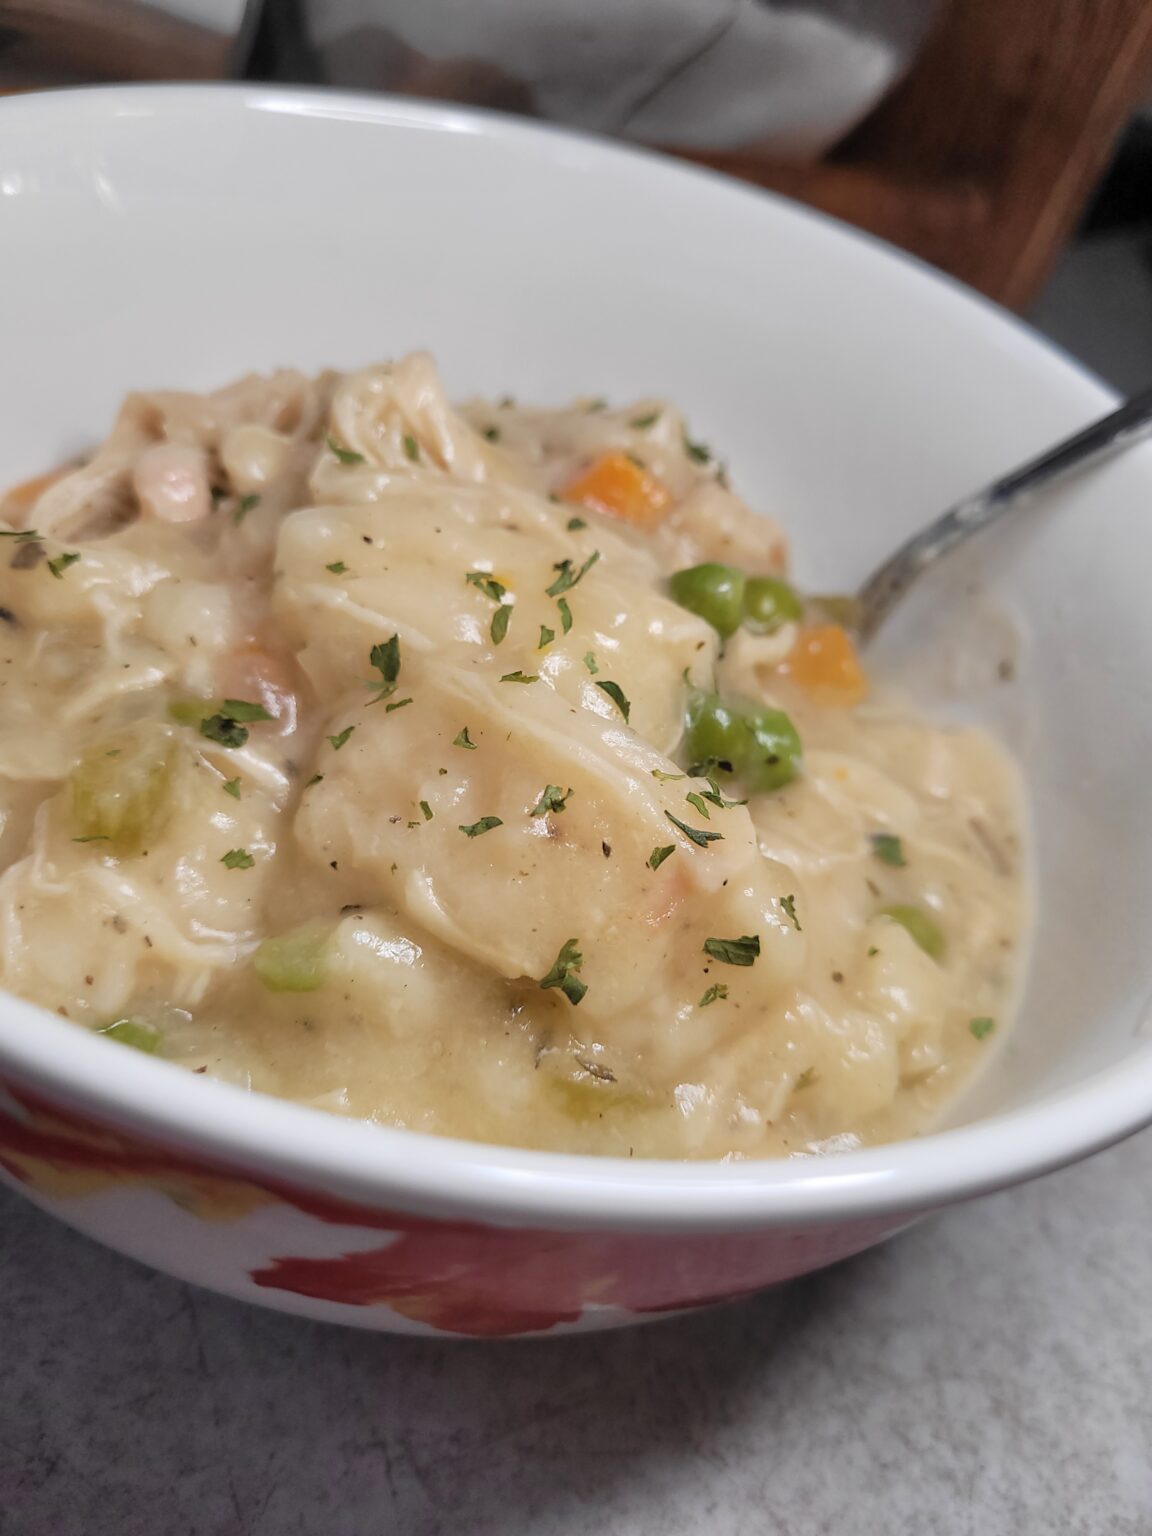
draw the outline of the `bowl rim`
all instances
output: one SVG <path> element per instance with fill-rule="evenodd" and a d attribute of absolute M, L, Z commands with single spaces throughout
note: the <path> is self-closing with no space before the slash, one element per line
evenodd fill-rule
<path fill-rule="evenodd" d="M 174 1064 L 130 1052 L 11 994 L 0 992 L 0 1075 L 104 1124 L 191 1152 L 222 1170 L 320 1188 L 369 1207 L 556 1229 L 709 1232 L 817 1225 L 913 1215 L 1037 1176 L 1095 1152 L 1152 1123 L 1152 1041 L 1070 1086 L 962 1127 L 867 1149 L 780 1160 L 681 1162 L 530 1151 L 373 1125 L 192 1074 Z M 704 181 L 734 200 L 754 200 L 775 219 L 819 226 L 823 238 L 905 267 L 909 281 L 966 310 L 973 327 L 1027 352 L 1090 411 L 1117 398 L 1100 381 L 1016 317 L 918 259 L 823 214 L 653 151 L 498 113 L 386 95 L 260 84 L 83 86 L 0 100 L 0 119 L 65 114 L 111 116 L 126 97 L 134 116 L 161 114 L 176 102 L 208 111 L 262 111 L 298 116 L 332 115 L 382 128 L 476 134 L 499 141 L 535 142 L 545 152 L 573 144 L 608 167 L 639 162 L 647 175 L 687 187 Z"/>

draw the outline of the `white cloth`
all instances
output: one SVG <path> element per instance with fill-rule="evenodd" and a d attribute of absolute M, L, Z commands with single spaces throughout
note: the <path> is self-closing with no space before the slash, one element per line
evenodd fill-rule
<path fill-rule="evenodd" d="M 934 8 L 934 0 L 798 0 L 778 7 L 763 0 L 417 0 L 304 0 L 309 31 L 332 82 L 403 89 L 414 59 L 447 67 L 445 94 L 452 94 L 450 65 L 469 63 L 525 87 L 525 104 L 544 118 L 649 142 L 703 148 L 762 146 L 777 154 L 816 155 L 840 137 L 876 103 L 915 49 Z M 469 100 L 468 72 L 460 70 L 461 95 Z"/>

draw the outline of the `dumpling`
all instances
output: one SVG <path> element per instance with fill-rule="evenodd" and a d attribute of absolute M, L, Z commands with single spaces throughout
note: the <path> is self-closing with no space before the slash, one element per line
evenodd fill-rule
<path fill-rule="evenodd" d="M 322 698 L 349 685 L 350 657 L 366 654 L 374 642 L 397 630 L 411 652 L 437 652 L 455 665 L 481 664 L 538 676 L 567 700 L 608 720 L 619 717 L 619 707 L 600 683 L 616 684 L 628 700 L 636 730 L 664 752 L 672 751 L 682 732 L 684 673 L 708 680 L 716 653 L 716 634 L 704 621 L 673 603 L 658 589 L 654 565 L 639 573 L 640 556 L 629 546 L 587 531 L 571 534 L 550 507 L 528 538 L 515 523 L 481 521 L 453 498 L 433 499 L 396 495 L 371 505 L 301 511 L 285 521 L 281 534 L 274 611 L 289 636 L 301 646 L 300 659 Z M 504 636 L 492 626 L 501 605 L 508 607 Z M 564 589 L 563 579 L 584 570 L 576 583 Z"/>
<path fill-rule="evenodd" d="M 780 904 L 771 864 L 760 856 L 748 812 L 741 805 L 713 811 L 708 822 L 684 799 L 690 783 L 675 776 L 675 768 L 626 726 L 575 707 L 541 682 L 499 682 L 459 668 L 406 662 L 402 693 L 413 701 L 389 714 L 382 702 L 349 709 L 331 722 L 351 732 L 323 763 L 323 778 L 306 792 L 294 826 L 299 845 L 320 865 L 337 864 L 354 900 L 394 907 L 457 950 L 511 980 L 541 981 L 571 939 L 583 957 L 581 1019 L 608 1020 L 653 995 L 695 1000 L 708 984 L 707 936 L 755 938 L 761 954 L 753 967 L 723 966 L 734 990 L 794 975 L 804 942 Z M 675 825 L 674 819 L 695 830 L 699 843 Z M 670 847 L 675 851 L 661 862 L 653 852 Z"/>

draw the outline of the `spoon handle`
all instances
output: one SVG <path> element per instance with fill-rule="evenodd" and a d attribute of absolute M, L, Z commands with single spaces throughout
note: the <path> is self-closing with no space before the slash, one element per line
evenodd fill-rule
<path fill-rule="evenodd" d="M 1117 409 L 959 503 L 907 541 L 868 577 L 856 596 L 856 631 L 861 644 L 871 639 L 913 581 L 951 550 L 1028 498 L 1033 492 L 1102 456 L 1129 445 L 1152 430 L 1152 387 L 1136 394 Z"/>

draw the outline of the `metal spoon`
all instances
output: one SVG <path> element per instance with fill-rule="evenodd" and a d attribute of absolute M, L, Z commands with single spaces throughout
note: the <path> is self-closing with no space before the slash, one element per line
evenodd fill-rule
<path fill-rule="evenodd" d="M 1152 431 L 1152 387 L 1133 396 L 1122 406 L 956 505 L 904 543 L 865 580 L 852 602 L 852 627 L 861 645 L 870 641 L 908 588 L 927 570 L 957 546 L 1026 500 L 1032 493 L 1096 459 L 1131 445 Z"/>

